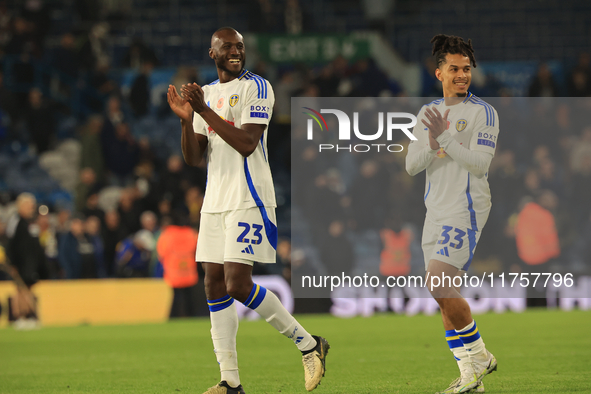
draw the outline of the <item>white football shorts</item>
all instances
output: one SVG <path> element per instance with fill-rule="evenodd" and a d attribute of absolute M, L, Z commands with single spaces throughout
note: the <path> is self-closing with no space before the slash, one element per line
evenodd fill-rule
<path fill-rule="evenodd" d="M 202 213 L 196 251 L 196 261 L 214 263 L 235 262 L 253 265 L 254 262 L 265 263 L 276 263 L 277 232 L 275 208 L 271 207 L 259 208 L 260 207 L 216 213 Z"/>
<path fill-rule="evenodd" d="M 425 219 L 422 237 L 422 246 L 425 263 L 425 269 L 427 270 L 429 263 L 432 259 L 444 262 L 464 271 L 467 271 L 471 263 L 476 246 L 482 231 L 476 231 L 466 227 L 461 227 L 450 224 L 448 225 L 440 225 L 436 224 L 429 219 Z"/>

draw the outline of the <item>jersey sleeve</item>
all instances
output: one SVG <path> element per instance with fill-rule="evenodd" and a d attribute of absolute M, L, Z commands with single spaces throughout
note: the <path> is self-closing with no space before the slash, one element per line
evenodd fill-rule
<path fill-rule="evenodd" d="M 208 134 L 206 128 L 206 124 L 202 117 L 198 114 L 197 113 L 193 113 L 193 129 L 195 134 L 201 134 L 207 137 Z"/>
<path fill-rule="evenodd" d="M 207 127 L 208 127 L 206 123 L 203 119 L 198 113 L 194 112 L 193 113 L 193 125 L 194 133 L 197 134 L 201 134 L 207 137 L 208 136 Z M 207 86 L 203 86 L 202 88 L 204 92 L 204 97 L 206 102 L 209 107 L 210 103 L 207 98 L 209 87 Z"/>
<path fill-rule="evenodd" d="M 424 129 L 426 128 L 422 122 L 424 118 L 424 111 L 426 107 L 424 105 L 417 116 L 417 123 L 413 129 L 413 134 L 418 140 L 411 140 L 409 145 L 405 163 L 407 171 L 412 177 L 427 168 L 436 154 L 437 150 L 431 150 L 429 145 L 428 134 Z"/>
<path fill-rule="evenodd" d="M 470 150 L 475 151 L 487 152 L 494 155 L 496 149 L 499 130 L 499 121 L 497 112 L 493 107 L 487 104 L 483 104 L 479 111 L 478 115 L 476 117 L 476 123 L 472 133 L 473 133 L 470 144 Z"/>
<path fill-rule="evenodd" d="M 268 125 L 271 118 L 275 99 L 273 90 L 269 82 L 262 78 L 257 77 L 249 81 L 251 81 L 245 93 L 246 99 L 243 105 L 241 116 L 241 124 L 263 124 Z"/>

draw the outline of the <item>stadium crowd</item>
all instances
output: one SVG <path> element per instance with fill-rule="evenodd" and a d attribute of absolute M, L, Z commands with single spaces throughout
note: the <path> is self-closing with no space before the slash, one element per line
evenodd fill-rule
<path fill-rule="evenodd" d="M 51 21 L 45 8 L 11 10 L 0 1 L 0 44 L 3 69 L 0 79 L 0 246 L 8 248 L 15 229 L 11 221 L 18 213 L 16 198 L 24 192 L 33 192 L 39 205 L 36 217 L 30 219 L 45 254 L 42 272 L 47 279 L 163 276 L 156 246 L 164 228 L 183 217 L 189 219 L 183 224 L 197 230 L 206 181 L 206 166 L 188 167 L 180 155 L 180 127 L 166 106 L 152 106 L 148 76 L 160 62 L 153 50 L 137 39 L 118 64 L 113 64 L 105 48 L 108 23 L 88 23 L 86 29 L 61 35 L 59 49 L 46 56 L 44 42 Z M 326 261 L 338 261 L 343 271 L 396 275 L 423 272 L 420 232 L 424 216 L 422 179 L 406 175 L 403 154 L 354 154 L 341 158 L 329 155 L 322 157 L 302 144 L 302 135 L 290 128 L 291 97 L 354 97 L 405 96 L 405 91 L 370 59 L 350 62 L 340 56 L 325 65 L 278 68 L 258 60 L 251 70 L 270 80 L 277 98 L 269 138 L 270 161 L 278 192 L 280 241 L 277 267 L 258 268 L 260 273 L 277 273 L 289 278 L 291 269 L 323 273 Z M 489 174 L 494 206 L 473 267 L 484 271 L 529 269 L 523 250 L 518 250 L 520 214 L 529 202 L 550 214 L 559 248 L 540 261 L 563 271 L 589 273 L 591 265 L 591 126 L 580 114 L 590 108 L 585 98 L 573 101 L 555 99 L 548 104 L 534 105 L 532 122 L 521 116 L 513 98 L 506 97 L 498 109 L 502 125 L 499 146 Z M 561 91 L 548 68 L 542 64 L 528 91 L 532 97 L 551 96 L 591 97 L 591 69 L 588 55 L 582 55 L 576 67 L 567 75 L 567 91 Z M 180 66 L 170 83 L 205 82 L 196 67 Z M 473 91 L 499 97 L 509 96 L 506 88 L 491 79 Z M 130 89 L 124 89 L 113 75 L 124 68 L 137 70 Z M 424 96 L 440 95 L 435 84 L 424 79 Z M 536 133 L 542 125 L 553 125 L 554 133 Z M 2 78 L 8 68 L 11 74 L 13 90 Z M 299 247 L 291 252 L 290 238 L 297 238 Z M 425 73 L 433 72 L 426 61 Z"/>

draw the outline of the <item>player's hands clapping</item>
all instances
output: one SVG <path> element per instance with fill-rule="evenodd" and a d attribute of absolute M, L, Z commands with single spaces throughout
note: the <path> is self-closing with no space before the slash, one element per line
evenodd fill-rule
<path fill-rule="evenodd" d="M 192 84 L 182 85 L 181 92 L 184 98 L 188 101 L 192 108 L 195 112 L 200 113 L 204 111 L 207 107 L 204 97 L 204 93 L 202 89 L 199 85 L 195 83 L 190 83 Z"/>
<path fill-rule="evenodd" d="M 430 148 L 433 150 L 439 149 L 439 145 L 435 139 L 440 135 L 447 129 L 448 125 L 447 117 L 450 110 L 448 109 L 442 117 L 441 113 L 440 113 L 437 108 L 427 108 L 425 111 L 425 117 L 427 117 L 428 121 L 422 120 L 423 124 L 429 129 L 429 140 Z"/>
<path fill-rule="evenodd" d="M 193 110 L 187 100 L 181 97 L 178 93 L 176 89 L 173 85 L 169 85 L 167 93 L 167 100 L 171 109 L 180 119 L 190 123 L 192 120 Z"/>

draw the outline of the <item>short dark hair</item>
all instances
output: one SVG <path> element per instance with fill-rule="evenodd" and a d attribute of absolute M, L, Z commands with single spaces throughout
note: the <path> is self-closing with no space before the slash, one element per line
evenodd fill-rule
<path fill-rule="evenodd" d="M 438 67 L 447 60 L 445 58 L 447 54 L 460 54 L 469 57 L 473 67 L 476 67 L 476 61 L 474 55 L 474 51 L 471 39 L 468 39 L 467 43 L 460 37 L 451 35 L 439 34 L 432 38 L 430 42 L 433 44 L 432 50 L 432 54 L 435 58 L 436 63 Z"/>

